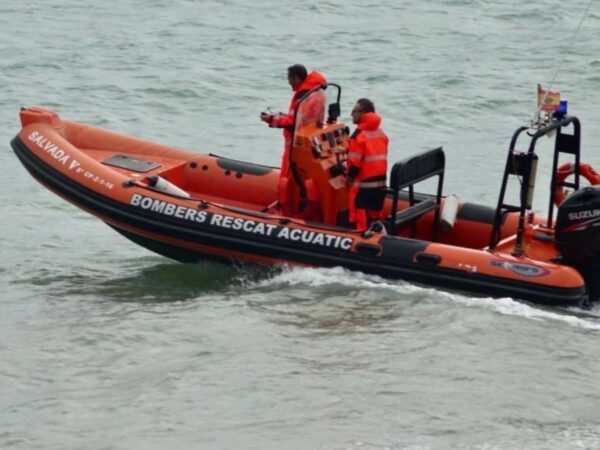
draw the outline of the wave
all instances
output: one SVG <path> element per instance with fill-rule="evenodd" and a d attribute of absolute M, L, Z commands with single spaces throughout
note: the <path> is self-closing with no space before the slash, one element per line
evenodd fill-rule
<path fill-rule="evenodd" d="M 341 267 L 329 268 L 293 268 L 287 267 L 281 272 L 251 284 L 248 288 L 279 288 L 286 286 L 326 287 L 333 285 L 342 285 L 347 289 L 392 291 L 403 297 L 414 297 L 431 298 L 437 301 L 441 299 L 471 308 L 481 308 L 491 310 L 504 315 L 520 317 L 531 320 L 560 322 L 573 327 L 587 330 L 600 331 L 600 304 L 589 311 L 575 308 L 548 310 L 542 307 L 530 305 L 512 298 L 470 297 L 462 294 L 423 287 L 401 281 L 389 280 L 376 276 L 350 271 Z"/>

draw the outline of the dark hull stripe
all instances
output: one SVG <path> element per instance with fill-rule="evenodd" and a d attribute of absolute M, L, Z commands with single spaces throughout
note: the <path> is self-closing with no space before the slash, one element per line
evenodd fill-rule
<path fill-rule="evenodd" d="M 497 297 L 508 296 L 545 304 L 559 305 L 581 303 L 585 298 L 585 288 L 566 289 L 503 279 L 479 273 L 470 273 L 423 264 L 413 264 L 414 255 L 427 247 L 428 242 L 390 237 L 383 238 L 380 243 L 383 249 L 383 258 L 367 254 L 349 253 L 343 250 L 327 248 L 320 249 L 287 240 L 284 244 L 266 236 L 257 236 L 251 240 L 246 236 L 230 230 L 221 230 L 217 233 L 198 224 L 193 227 L 182 225 L 182 220 L 153 213 L 120 203 L 82 186 L 40 160 L 17 136 L 10 142 L 15 152 L 28 171 L 41 183 L 80 207 L 93 211 L 99 215 L 113 219 L 118 223 L 106 221 L 114 228 L 131 240 L 157 253 L 179 260 L 188 262 L 215 256 L 180 247 L 161 241 L 153 240 L 119 227 L 118 222 L 140 230 L 221 249 L 308 265 L 328 267 L 339 266 L 387 278 L 400 279 L 425 285 Z"/>

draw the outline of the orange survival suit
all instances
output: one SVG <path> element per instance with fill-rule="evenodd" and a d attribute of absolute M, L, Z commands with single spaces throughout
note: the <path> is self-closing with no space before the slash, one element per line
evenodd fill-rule
<path fill-rule="evenodd" d="M 281 165 L 281 173 L 280 177 L 287 177 L 292 134 L 294 123 L 294 111 L 300 99 L 311 89 L 319 85 L 326 83 L 326 79 L 318 71 L 312 71 L 307 76 L 303 82 L 294 93 L 291 100 L 287 114 L 280 113 L 272 116 L 268 123 L 270 127 L 277 128 L 283 128 L 283 133 L 285 144 Z"/>
<path fill-rule="evenodd" d="M 385 193 L 384 188 L 386 184 L 388 143 L 389 139 L 380 127 L 381 117 L 373 112 L 363 113 L 355 131 L 350 138 L 348 146 L 347 171 L 351 187 L 349 194 L 349 222 L 356 222 L 357 230 L 366 230 L 368 225 L 368 219 L 383 219 L 382 210 L 385 199 Z"/>

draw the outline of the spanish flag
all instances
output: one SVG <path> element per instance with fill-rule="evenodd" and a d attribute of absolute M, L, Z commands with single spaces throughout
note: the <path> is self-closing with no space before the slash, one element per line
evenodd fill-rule
<path fill-rule="evenodd" d="M 556 91 L 550 91 L 545 89 L 539 84 L 537 85 L 538 103 L 538 109 L 545 111 L 555 111 L 559 109 L 560 105 L 560 92 Z"/>

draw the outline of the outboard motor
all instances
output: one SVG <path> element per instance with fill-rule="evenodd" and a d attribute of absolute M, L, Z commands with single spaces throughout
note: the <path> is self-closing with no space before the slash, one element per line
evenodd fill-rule
<path fill-rule="evenodd" d="M 579 190 L 567 197 L 559 207 L 555 230 L 555 239 L 556 247 L 563 259 L 564 263 L 574 267 L 581 273 L 586 282 L 590 301 L 597 301 L 600 297 L 600 186 L 591 186 Z"/>

